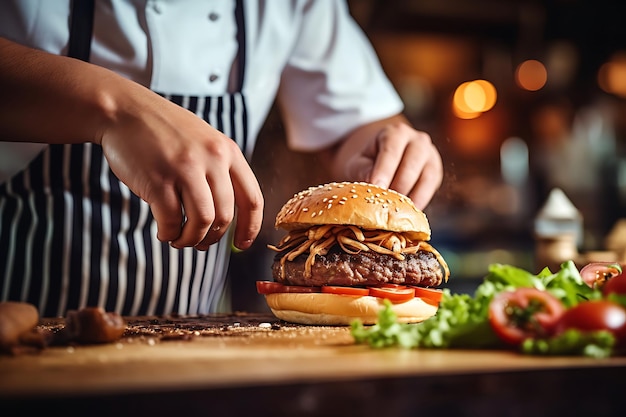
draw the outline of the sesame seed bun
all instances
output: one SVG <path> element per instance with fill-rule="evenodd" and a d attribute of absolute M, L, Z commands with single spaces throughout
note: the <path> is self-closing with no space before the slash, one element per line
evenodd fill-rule
<path fill-rule="evenodd" d="M 384 299 L 370 296 L 362 296 L 358 297 L 352 296 L 321 293 L 274 293 L 265 296 L 268 305 L 276 317 L 288 322 L 311 325 L 349 325 L 358 318 L 363 324 L 375 324 L 378 318 L 378 314 L 384 307 Z M 397 321 L 403 323 L 416 323 L 421 322 L 433 316 L 437 311 L 438 307 L 425 301 L 419 297 L 415 297 L 408 302 L 391 304 L 392 311 L 397 315 Z"/>
<path fill-rule="evenodd" d="M 431 231 L 426 215 L 414 205 L 410 198 L 395 191 L 366 183 L 343 182 L 325 184 L 309 188 L 294 195 L 281 209 L 276 217 L 275 226 L 288 232 L 277 245 L 267 245 L 278 253 L 272 266 L 272 273 L 276 286 L 258 286 L 275 316 L 288 322 L 315 325 L 348 325 L 357 319 L 366 324 L 376 323 L 386 298 L 394 302 L 391 307 L 400 323 L 418 323 L 437 313 L 438 304 L 413 294 L 409 286 L 437 286 L 449 276 L 449 270 L 440 254 L 426 241 L 430 239 Z M 380 287 L 391 284 L 401 295 L 390 290 L 381 294 Z M 358 297 L 354 292 L 346 291 L 345 287 L 357 287 L 367 291 L 357 291 Z M 377 286 L 379 291 L 372 292 Z"/>
<path fill-rule="evenodd" d="M 354 225 L 364 229 L 403 232 L 412 239 L 422 241 L 430 240 L 431 231 L 428 220 L 423 212 L 415 207 L 411 199 L 395 191 L 383 188 L 368 183 L 342 182 L 340 183 L 331 183 L 309 188 L 296 194 L 285 204 L 277 215 L 275 226 L 289 231 L 308 228 L 317 225 Z"/>

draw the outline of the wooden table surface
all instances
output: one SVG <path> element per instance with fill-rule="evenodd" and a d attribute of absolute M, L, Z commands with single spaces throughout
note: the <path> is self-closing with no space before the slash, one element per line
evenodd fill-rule
<path fill-rule="evenodd" d="M 364 416 L 415 415 L 418 410 L 427 415 L 537 415 L 622 415 L 626 408 L 626 357 L 604 359 L 526 356 L 510 351 L 490 351 L 375 349 L 355 344 L 347 327 L 292 326 L 266 315 L 239 314 L 200 317 L 128 318 L 129 328 L 122 341 L 106 345 L 50 347 L 38 354 L 0 357 L 0 415 L 31 415 L 42 410 L 63 410 L 63 415 L 134 415 L 355 415 Z M 53 330 L 62 325 L 58 320 L 43 321 L 42 326 Z"/>

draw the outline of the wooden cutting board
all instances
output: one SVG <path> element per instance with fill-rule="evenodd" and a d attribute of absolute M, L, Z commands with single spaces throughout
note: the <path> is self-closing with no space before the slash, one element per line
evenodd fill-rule
<path fill-rule="evenodd" d="M 123 339 L 116 343 L 93 346 L 68 346 L 50 347 L 37 354 L 0 357 L 0 396 L 35 397 L 39 396 L 126 393 L 174 389 L 178 390 L 235 387 L 249 387 L 310 381 L 340 381 L 368 378 L 421 377 L 551 369 L 620 367 L 626 370 L 626 358 L 595 359 L 576 357 L 542 357 L 526 356 L 510 351 L 485 351 L 374 349 L 364 345 L 355 345 L 347 327 L 303 326 L 287 324 L 267 315 L 237 314 L 199 317 L 153 317 L 128 319 L 129 327 Z M 63 326 L 61 321 L 45 319 L 41 326 L 52 331 Z"/>

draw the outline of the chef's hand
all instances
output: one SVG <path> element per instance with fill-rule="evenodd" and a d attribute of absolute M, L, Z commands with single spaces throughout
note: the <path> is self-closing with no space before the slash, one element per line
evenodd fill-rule
<path fill-rule="evenodd" d="M 158 226 L 158 238 L 177 247 L 194 246 L 203 250 L 221 238 L 237 212 L 234 245 L 241 249 L 247 249 L 258 234 L 262 223 L 263 199 L 258 182 L 240 150 L 234 142 L 192 113 L 140 85 L 101 67 L 73 59 L 26 47 L 0 37 L 0 92 L 12 100 L 0 100 L 0 138 L 29 142 L 38 141 L 53 144 L 93 142 L 100 145 L 114 173 L 135 193 L 150 204 Z"/>
<path fill-rule="evenodd" d="M 332 159 L 332 173 L 338 180 L 364 181 L 395 190 L 410 197 L 418 208 L 424 209 L 441 185 L 443 178 L 443 166 L 441 156 L 428 134 L 414 129 L 403 116 L 396 116 L 382 120 L 361 127 L 350 133 L 338 146 Z"/>
<path fill-rule="evenodd" d="M 132 87 L 131 94 L 135 103 L 130 107 L 122 104 L 117 110 L 119 114 L 104 130 L 100 143 L 113 172 L 140 197 L 149 203 L 158 226 L 157 238 L 179 248 L 190 246 L 205 250 L 223 236 L 234 217 L 237 207 L 237 220 L 233 244 L 240 249 L 247 249 L 256 237 L 261 227 L 263 210 L 263 197 L 256 178 L 236 143 L 191 112 L 137 85 Z"/>

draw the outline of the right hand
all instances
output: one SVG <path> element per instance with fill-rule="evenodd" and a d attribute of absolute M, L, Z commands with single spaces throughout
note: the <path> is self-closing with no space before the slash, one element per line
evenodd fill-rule
<path fill-rule="evenodd" d="M 131 105 L 122 104 L 120 109 L 115 109 L 114 123 L 108 123 L 101 135 L 100 144 L 112 170 L 131 190 L 150 205 L 158 227 L 158 239 L 178 248 L 191 246 L 204 251 L 223 236 L 234 217 L 237 207 L 237 219 L 233 245 L 240 249 L 247 249 L 259 233 L 263 212 L 263 196 L 255 176 L 236 143 L 191 112 L 136 84 L 129 96 L 136 102 Z"/>

